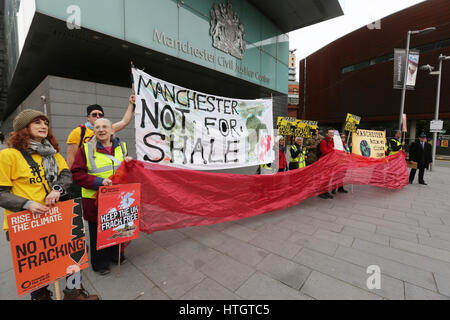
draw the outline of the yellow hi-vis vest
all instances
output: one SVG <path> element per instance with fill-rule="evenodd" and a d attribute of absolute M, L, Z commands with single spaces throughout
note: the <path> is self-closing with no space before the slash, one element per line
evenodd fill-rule
<path fill-rule="evenodd" d="M 290 161 L 291 162 L 298 162 L 299 164 L 299 168 L 302 168 L 306 166 L 306 158 L 307 150 L 304 148 L 303 148 L 301 153 L 295 158 L 291 158 Z M 292 145 L 291 148 L 295 153 L 297 150 L 297 149 L 296 145 Z"/>
<path fill-rule="evenodd" d="M 93 144 L 89 142 L 90 143 L 84 143 L 84 148 L 86 159 L 87 164 L 88 174 L 96 176 L 104 179 L 109 177 L 113 175 L 120 165 L 124 159 L 127 153 L 126 143 L 120 142 L 118 146 L 114 150 L 114 156 L 107 154 L 97 152 L 96 148 Z M 94 194 L 98 191 L 90 189 L 82 188 L 82 198 L 94 198 Z"/>
<path fill-rule="evenodd" d="M 260 167 L 260 174 L 271 174 L 273 173 L 273 169 L 267 164 L 261 164 Z"/>
<path fill-rule="evenodd" d="M 388 149 L 389 151 L 388 156 L 398 153 L 401 149 L 401 148 L 397 151 L 395 151 L 391 150 L 391 142 L 393 141 L 395 142 L 397 146 L 401 146 L 401 142 L 394 138 L 392 139 L 391 139 L 388 145 Z"/>

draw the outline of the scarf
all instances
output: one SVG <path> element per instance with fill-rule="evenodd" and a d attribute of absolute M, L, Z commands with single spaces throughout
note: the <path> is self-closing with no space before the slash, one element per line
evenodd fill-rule
<path fill-rule="evenodd" d="M 92 130 L 94 130 L 94 127 L 88 120 L 85 124 L 86 127 Z"/>
<path fill-rule="evenodd" d="M 55 157 L 56 151 L 47 139 L 44 139 L 41 144 L 33 140 L 30 141 L 30 153 L 37 153 L 41 155 L 43 159 L 43 165 L 46 179 L 52 188 L 58 177 L 59 169 Z"/>

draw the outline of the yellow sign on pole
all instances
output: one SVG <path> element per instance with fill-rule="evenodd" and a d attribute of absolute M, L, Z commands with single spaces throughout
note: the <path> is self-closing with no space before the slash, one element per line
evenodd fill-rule
<path fill-rule="evenodd" d="M 348 113 L 346 119 L 345 126 L 344 130 L 351 132 L 355 132 L 356 131 L 361 119 L 361 117 Z"/>
<path fill-rule="evenodd" d="M 281 135 L 285 136 L 289 136 L 294 134 L 294 127 L 297 120 L 296 118 L 288 117 L 279 117 L 278 116 L 277 121 L 278 134 Z"/>
<path fill-rule="evenodd" d="M 295 131 L 294 132 L 294 136 L 296 137 L 311 138 L 316 128 L 317 130 L 317 121 L 299 120 L 297 120 L 296 125 Z"/>
<path fill-rule="evenodd" d="M 277 122 L 278 134 L 280 135 L 287 136 L 292 135 L 296 137 L 311 138 L 314 130 L 318 127 L 318 121 L 301 120 L 291 117 L 278 117 Z"/>

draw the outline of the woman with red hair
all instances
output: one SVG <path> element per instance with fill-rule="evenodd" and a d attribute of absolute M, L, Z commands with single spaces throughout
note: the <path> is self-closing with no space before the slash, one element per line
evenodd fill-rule
<path fill-rule="evenodd" d="M 5 219 L 3 225 L 8 240 L 8 228 L 6 216 L 11 213 L 27 210 L 34 214 L 43 214 L 59 201 L 61 196 L 65 194 L 72 181 L 72 175 L 64 159 L 59 152 L 59 146 L 49 126 L 49 120 L 45 114 L 35 110 L 27 109 L 18 114 L 13 122 L 13 129 L 8 142 L 9 148 L 0 151 L 0 206 L 5 208 Z M 90 299 L 98 300 L 98 296 L 89 296 L 85 290 L 80 288 L 66 288 L 64 298 L 81 300 Z M 51 300 L 51 293 L 46 286 L 31 293 L 31 299 L 36 300 Z"/>

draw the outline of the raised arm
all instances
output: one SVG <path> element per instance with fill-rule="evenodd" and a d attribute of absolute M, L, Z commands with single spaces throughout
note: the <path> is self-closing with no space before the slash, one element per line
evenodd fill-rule
<path fill-rule="evenodd" d="M 134 112 L 135 96 L 133 93 L 129 98 L 129 104 L 125 113 L 122 119 L 118 122 L 113 124 L 113 129 L 115 133 L 119 132 L 120 131 L 126 127 L 130 122 L 132 118 Z"/>

